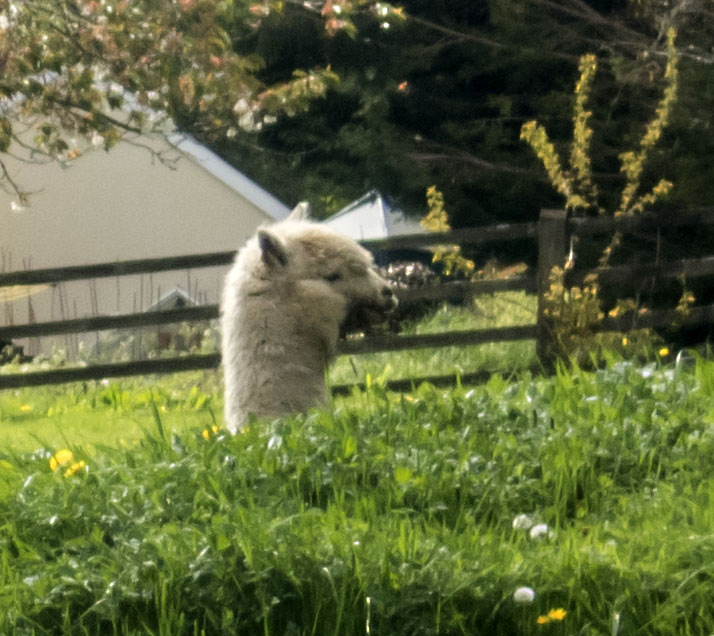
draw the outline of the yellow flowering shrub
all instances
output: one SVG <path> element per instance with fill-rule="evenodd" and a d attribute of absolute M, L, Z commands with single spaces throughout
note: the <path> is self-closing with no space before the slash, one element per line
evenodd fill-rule
<path fill-rule="evenodd" d="M 549 279 L 549 288 L 545 295 L 544 316 L 550 321 L 553 331 L 552 345 L 554 349 L 548 352 L 549 356 L 561 359 L 573 359 L 581 366 L 586 366 L 604 350 L 621 352 L 624 356 L 643 350 L 659 337 L 649 329 L 633 329 L 625 336 L 620 332 L 601 332 L 597 330 L 605 316 L 600 306 L 598 278 L 595 274 L 588 275 L 582 286 L 566 287 L 564 281 L 564 269 L 557 267 L 552 270 Z M 622 299 L 607 313 L 608 317 L 614 318 L 629 313 L 639 311 L 632 299 Z"/>
<path fill-rule="evenodd" d="M 565 199 L 565 208 L 575 213 L 593 210 L 605 215 L 606 211 L 598 202 L 598 190 L 594 183 L 591 162 L 591 141 L 593 132 L 589 122 L 592 113 L 586 109 L 597 67 L 596 57 L 591 53 L 581 56 L 579 68 L 580 76 L 575 88 L 575 100 L 572 119 L 573 131 L 568 167 L 563 167 L 560 157 L 543 126 L 535 121 L 526 122 L 522 127 L 520 137 L 529 144 L 541 161 L 553 186 Z M 673 187 L 671 182 L 662 179 L 649 192 L 638 195 L 645 163 L 669 121 L 678 90 L 678 57 L 675 45 L 676 32 L 671 28 L 667 34 L 667 64 L 664 76 L 665 90 L 655 112 L 655 116 L 646 128 L 638 149 L 624 152 L 619 155 L 621 166 L 620 171 L 626 179 L 618 208 L 613 212 L 613 216 L 632 216 L 643 212 L 646 208 L 667 195 Z"/>
<path fill-rule="evenodd" d="M 433 252 L 432 263 L 442 263 L 444 276 L 460 276 L 470 277 L 475 272 L 475 265 L 473 261 L 464 257 L 461 253 L 461 247 L 457 245 L 436 245 Z M 443 194 L 434 186 L 427 188 L 428 213 L 420 220 L 420 224 L 429 232 L 447 232 L 451 229 L 444 203 Z"/>
<path fill-rule="evenodd" d="M 596 57 L 590 53 L 581 57 L 579 66 L 580 76 L 575 88 L 575 100 L 573 112 L 573 133 L 568 166 L 564 167 L 559 154 L 543 126 L 535 121 L 526 122 L 521 128 L 521 139 L 528 143 L 541 161 L 552 185 L 565 198 L 565 208 L 574 215 L 594 211 L 601 215 L 608 213 L 598 202 L 598 191 L 594 182 L 591 161 L 592 129 L 590 125 L 591 112 L 586 109 L 597 67 Z M 652 332 L 646 329 L 627 334 L 595 334 L 595 328 L 603 318 L 598 297 L 598 279 L 590 276 L 583 286 L 564 289 L 562 269 L 556 268 L 551 275 L 545 313 L 553 321 L 555 353 L 560 357 L 572 355 L 579 360 L 589 352 L 595 352 L 602 346 L 630 350 L 644 338 L 652 338 Z M 678 57 L 675 46 L 676 32 L 671 28 L 667 34 L 667 63 L 664 76 L 665 88 L 652 120 L 647 126 L 637 149 L 621 153 L 619 157 L 625 182 L 618 207 L 611 214 L 616 217 L 631 216 L 643 213 L 647 207 L 668 195 L 672 188 L 672 183 L 662 179 L 649 192 L 639 193 L 644 166 L 668 123 L 678 90 Z M 616 231 L 599 258 L 599 266 L 606 266 L 622 240 L 622 232 Z M 635 301 L 619 301 L 613 315 L 635 310 Z M 681 302 L 683 316 L 693 300 L 691 294 L 685 292 Z"/>

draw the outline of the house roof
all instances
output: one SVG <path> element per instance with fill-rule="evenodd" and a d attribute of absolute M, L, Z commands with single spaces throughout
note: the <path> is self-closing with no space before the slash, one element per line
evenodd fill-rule
<path fill-rule="evenodd" d="M 186 134 L 175 134 L 170 137 L 170 142 L 186 156 L 202 167 L 220 181 L 247 199 L 257 207 L 264 211 L 276 221 L 280 221 L 289 215 L 290 209 L 282 202 L 244 174 L 239 171 L 205 146 Z"/>
<path fill-rule="evenodd" d="M 421 233 L 426 232 L 418 221 L 409 218 L 400 210 L 393 208 L 378 191 L 372 190 L 327 219 L 322 223 L 356 240 L 365 240 L 386 238 L 392 236 Z"/>
<path fill-rule="evenodd" d="M 194 298 L 180 286 L 166 293 L 154 303 L 148 307 L 145 311 L 149 312 L 154 311 L 161 311 L 179 308 L 196 306 L 197 304 Z"/>

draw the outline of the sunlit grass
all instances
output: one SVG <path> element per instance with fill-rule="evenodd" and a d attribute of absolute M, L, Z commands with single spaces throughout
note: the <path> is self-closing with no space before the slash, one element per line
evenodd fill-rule
<path fill-rule="evenodd" d="M 167 428 L 181 432 L 220 423 L 222 416 L 221 378 L 217 373 L 190 372 L 159 378 L 154 377 L 79 383 L 0 392 L 0 446 L 26 450 L 72 444 L 92 445 L 129 443 L 142 437 L 146 429 L 154 425 L 153 405 L 158 409 Z M 483 370 L 510 373 L 527 368 L 535 362 L 535 346 L 532 341 L 491 344 L 340 357 L 328 373 L 330 384 L 348 384 L 364 381 L 367 375 L 377 379 L 403 378 L 456 373 L 461 374 Z M 464 307 L 444 306 L 415 324 L 406 326 L 404 333 L 428 333 L 533 323 L 534 299 L 523 293 L 509 292 L 492 296 L 479 297 Z"/>
<path fill-rule="evenodd" d="M 138 418 L 147 432 L 130 444 L 87 444 L 80 438 L 33 453 L 3 446 L 0 453 L 0 633 L 14 636 L 138 634 L 386 635 L 447 634 L 502 636 L 546 634 L 676 636 L 714 633 L 714 474 L 714 363 L 700 358 L 692 365 L 635 364 L 616 360 L 600 371 L 561 370 L 553 377 L 508 381 L 496 375 L 484 386 L 441 390 L 426 385 L 405 396 L 386 392 L 377 384 L 324 412 L 251 424 L 246 432 L 233 438 L 211 424 L 216 385 L 208 378 L 199 390 L 178 376 L 149 390 L 134 381 L 60 393 L 48 388 L 40 408 L 70 418 L 74 408 L 103 420 L 110 413 Z M 13 394 L 18 415 L 27 416 L 28 392 Z M 181 414 L 201 419 L 180 426 Z"/>
<path fill-rule="evenodd" d="M 131 444 L 144 437 L 146 430 L 155 428 L 154 407 L 158 411 L 167 428 L 182 433 L 195 428 L 221 424 L 222 412 L 219 378 L 217 373 L 191 372 L 158 378 L 141 378 L 80 383 L 12 390 L 0 392 L 0 449 L 33 450 L 37 448 L 54 448 L 78 444 L 84 446 Z"/>
<path fill-rule="evenodd" d="M 389 379 L 397 379 L 435 375 L 460 374 L 482 371 L 516 372 L 533 366 L 537 361 L 534 341 L 513 341 L 464 346 L 423 349 L 354 356 L 344 356 L 338 359 L 329 372 L 330 383 L 343 384 L 364 381 L 367 375 Z M 536 297 L 520 292 L 504 292 L 488 296 L 480 296 L 460 308 L 444 305 L 428 317 L 403 328 L 402 334 L 422 334 L 527 325 L 535 323 Z"/>

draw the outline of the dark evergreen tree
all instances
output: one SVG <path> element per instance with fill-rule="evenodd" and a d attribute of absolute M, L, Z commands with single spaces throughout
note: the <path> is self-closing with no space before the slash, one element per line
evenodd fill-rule
<path fill-rule="evenodd" d="M 424 189 L 434 183 L 443 191 L 454 226 L 535 218 L 540 207 L 562 205 L 529 149 L 518 139 L 522 122 L 534 118 L 546 123 L 553 140 L 566 141 L 571 132 L 572 90 L 581 53 L 596 52 L 601 63 L 594 96 L 594 164 L 605 194 L 621 190 L 618 155 L 638 140 L 659 98 L 664 63 L 664 32 L 671 23 L 680 28 L 678 44 L 682 52 L 681 98 L 673 122 L 648 169 L 652 180 L 664 176 L 676 183 L 671 202 L 681 206 L 714 202 L 711 157 L 714 141 L 710 115 L 714 102 L 710 45 L 714 21 L 705 2 L 654 3 L 619 0 L 481 0 L 405 0 L 403 23 L 381 23 L 378 10 L 354 16 L 356 31 L 328 34 L 318 13 L 290 4 L 264 21 L 259 29 L 237 42 L 238 53 L 259 55 L 266 63 L 259 76 L 266 84 L 286 80 L 294 68 L 329 66 L 341 80 L 301 115 L 283 115 L 257 133 L 239 132 L 232 138 L 207 139 L 227 158 L 290 203 L 307 197 L 319 215 L 330 213 L 373 187 L 416 214 L 425 211 Z"/>

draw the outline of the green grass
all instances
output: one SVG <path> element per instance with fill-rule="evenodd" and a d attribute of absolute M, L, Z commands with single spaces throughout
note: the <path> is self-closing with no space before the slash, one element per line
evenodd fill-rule
<path fill-rule="evenodd" d="M 39 447 L 56 448 L 78 444 L 85 446 L 129 444 L 144 436 L 144 431 L 154 426 L 153 404 L 158 409 L 167 428 L 182 432 L 220 424 L 222 408 L 220 379 L 213 373 L 180 373 L 170 377 L 82 383 L 0 392 L 0 449 L 9 447 L 24 451 Z M 523 341 L 340 357 L 329 370 L 330 384 L 348 384 L 365 381 L 367 377 L 382 380 L 445 374 L 462 374 L 477 370 L 518 372 L 536 363 L 534 341 Z M 507 292 L 478 298 L 463 308 L 445 306 L 415 324 L 405 326 L 404 333 L 427 333 L 528 324 L 534 322 L 535 298 L 520 292 Z"/>
<path fill-rule="evenodd" d="M 480 370 L 487 371 L 513 372 L 526 369 L 536 364 L 535 341 L 517 341 L 432 349 L 426 349 L 355 356 L 343 356 L 330 368 L 329 379 L 332 384 L 339 384 L 363 381 L 368 374 L 373 378 L 398 379 L 433 375 L 462 374 Z M 465 330 L 526 325 L 535 323 L 536 297 L 522 292 L 503 292 L 489 296 L 478 296 L 467 306 L 456 308 L 444 305 L 432 315 L 413 324 L 404 326 L 403 334 L 423 334 Z"/>
<path fill-rule="evenodd" d="M 180 433 L 221 423 L 221 402 L 219 381 L 216 373 L 190 372 L 162 378 L 138 378 L 129 380 L 80 383 L 0 392 L 0 449 L 12 448 L 18 451 L 34 450 L 38 447 L 52 449 L 75 445 L 86 446 L 131 444 L 144 436 L 146 430 L 155 430 L 155 407 L 166 427 Z"/>
<path fill-rule="evenodd" d="M 0 450 L 0 635 L 128 635 L 432 635 L 702 635 L 714 633 L 714 475 L 714 363 L 700 358 L 691 368 L 616 362 L 597 372 L 562 371 L 549 380 L 526 376 L 511 382 L 496 376 L 485 386 L 442 391 L 424 385 L 411 395 L 392 395 L 373 383 L 369 391 L 338 402 L 334 411 L 253 423 L 243 435 L 201 434 L 217 407 L 211 382 L 191 394 L 177 377 L 150 390 L 132 382 L 52 394 L 38 408 L 70 414 L 75 407 L 102 420 L 109 411 L 135 418 L 151 429 L 134 444 L 102 446 L 95 439 L 72 441 L 71 449 L 87 466 L 71 476 L 50 469 L 47 450 Z M 513 525 L 521 514 L 549 528 L 539 539 Z M 515 604 L 513 592 L 524 585 L 535 591 L 533 603 Z M 536 621 L 556 607 L 567 611 L 563 620 L 540 625 Z M 6 429 L 8 402 L 3 398 L 2 429 Z M 12 395 L 19 408 L 28 394 Z"/>

